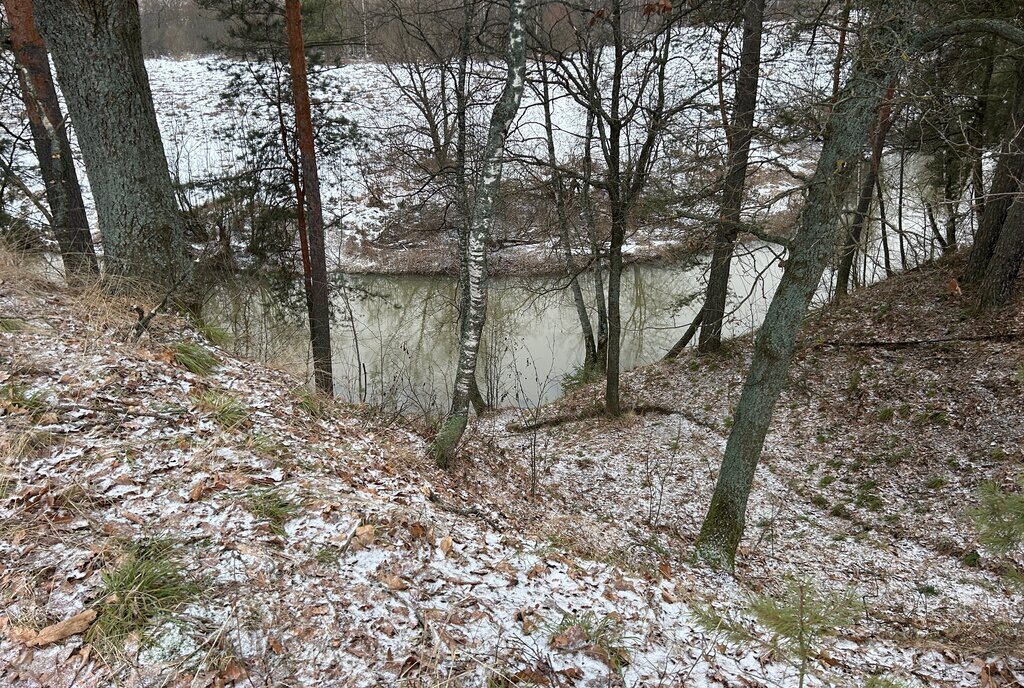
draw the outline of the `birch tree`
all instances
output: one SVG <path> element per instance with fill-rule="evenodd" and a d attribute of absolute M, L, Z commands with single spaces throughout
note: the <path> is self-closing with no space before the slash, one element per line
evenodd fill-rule
<path fill-rule="evenodd" d="M 157 121 L 140 42 L 139 10 L 136 0 L 35 0 L 36 20 L 53 60 L 77 135 L 96 206 L 99 227 L 103 240 L 105 274 L 116 277 L 126 276 L 180 288 L 192 278 L 192 265 L 187 244 L 185 220 L 177 205 Z"/>
<path fill-rule="evenodd" d="M 510 0 L 507 63 L 504 86 L 491 115 L 483 157 L 483 170 L 475 193 L 464 250 L 467 267 L 467 308 L 460 334 L 458 359 L 451 408 L 429 450 L 440 467 L 448 467 L 468 422 L 471 389 L 475 383 L 477 359 L 486 316 L 487 294 L 487 244 L 493 222 L 493 209 L 500 185 L 505 145 L 509 129 L 519 108 L 524 88 L 526 64 L 524 13 L 525 0 Z"/>

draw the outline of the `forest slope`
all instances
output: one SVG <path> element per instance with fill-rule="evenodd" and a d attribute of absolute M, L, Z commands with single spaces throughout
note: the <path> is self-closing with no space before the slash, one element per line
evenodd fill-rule
<path fill-rule="evenodd" d="M 1020 459 L 1020 343 L 1016 340 L 950 345 L 935 372 L 919 351 L 805 349 L 769 442 L 736 580 L 691 567 L 684 560 L 718 464 L 728 405 L 737 393 L 745 356 L 742 342 L 731 359 L 683 360 L 629 374 L 630 393 L 672 414 L 642 414 L 620 422 L 578 421 L 518 434 L 505 428 L 509 415 L 488 420 L 473 437 L 454 476 L 439 474 L 427 463 L 422 439 L 356 408 L 325 404 L 296 391 L 297 380 L 222 352 L 185 321 L 159 314 L 139 343 L 131 343 L 132 303 L 55 285 L 9 263 L 0 268 L 0 372 L 3 400 L 0 484 L 0 686 L 154 685 L 505 686 L 780 686 L 798 684 L 793 657 L 769 650 L 773 638 L 747 605 L 749 592 L 777 592 L 786 573 L 796 573 L 823 589 L 854 586 L 869 610 L 841 626 L 841 639 L 814 647 L 809 685 L 863 686 L 872 674 L 900 676 L 918 685 L 974 686 L 982 679 L 1011 680 L 1020 641 L 1010 625 L 1022 607 L 994 571 L 964 565 L 959 554 L 972 545 L 963 509 L 980 479 L 1010 474 Z M 916 319 L 951 335 L 1002 324 L 958 320 L 959 304 L 944 301 L 939 271 L 924 271 L 872 289 L 811 327 L 813 338 L 878 336 L 880 311 L 863 310 L 868 300 L 917 292 L 912 310 L 892 306 L 887 336 L 921 335 Z M 747 630 L 743 643 L 707 626 L 708 603 Z M 586 406 L 594 391 L 585 389 L 542 413 L 563 414 Z M 537 497 L 529 494 L 530 443 L 542 450 Z M 839 364 L 861 356 L 857 386 Z M 645 500 L 651 486 L 664 485 L 656 514 Z M 862 508 L 846 489 L 879 496 Z M 888 370 L 898 364 L 917 376 L 893 379 Z M 918 415 L 948 401 L 944 418 Z M 946 483 L 933 489 L 923 482 L 941 471 Z M 832 504 L 846 504 L 849 518 L 829 514 Z M 876 411 L 882 402 L 895 410 L 884 422 Z M 964 402 L 968 379 L 980 392 Z M 981 437 L 983 421 L 997 434 Z"/>

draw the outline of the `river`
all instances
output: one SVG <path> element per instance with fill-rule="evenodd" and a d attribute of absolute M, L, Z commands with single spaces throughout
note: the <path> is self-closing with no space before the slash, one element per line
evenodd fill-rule
<path fill-rule="evenodd" d="M 376 404 L 405 413 L 433 416 L 445 410 L 449 402 L 456 352 L 455 280 L 443 277 L 333 274 L 332 279 L 332 341 L 335 393 L 347 401 Z M 549 402 L 561 394 L 563 377 L 579 368 L 584 354 L 578 316 L 564 278 L 548 277 L 493 278 L 489 285 L 488 313 L 478 369 L 482 392 L 492 405 L 524 407 Z M 234 278 L 213 291 L 203 312 L 205 321 L 226 329 L 231 336 L 228 347 L 238 353 L 305 375 L 309 372 L 309 345 L 301 280 L 259 277 Z M 706 259 L 688 264 L 627 266 L 623 275 L 621 312 L 623 321 L 622 369 L 657 361 L 688 327 L 702 301 Z M 765 245 L 739 249 L 730 284 L 730 312 L 724 327 L 726 337 L 748 332 L 760 323 L 782 272 L 775 252 Z M 593 283 L 585 277 L 582 291 L 593 300 Z"/>

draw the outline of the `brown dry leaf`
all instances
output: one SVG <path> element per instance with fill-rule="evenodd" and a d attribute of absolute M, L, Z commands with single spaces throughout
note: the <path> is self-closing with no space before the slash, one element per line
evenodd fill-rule
<path fill-rule="evenodd" d="M 399 591 L 408 589 L 408 584 L 396 575 L 387 575 L 383 580 L 390 590 Z"/>
<path fill-rule="evenodd" d="M 580 668 L 573 666 L 574 667 L 569 667 L 558 672 L 566 677 L 572 681 L 575 681 L 583 678 L 584 674 Z"/>
<path fill-rule="evenodd" d="M 269 634 L 267 639 L 268 645 L 272 651 L 276 654 L 283 654 L 285 650 L 283 645 L 273 634 Z"/>
<path fill-rule="evenodd" d="M 246 678 L 247 673 L 243 667 L 236 661 L 232 660 L 219 675 L 218 679 L 227 682 L 237 682 Z"/>
<path fill-rule="evenodd" d="M 502 561 L 494 566 L 494 570 L 507 576 L 514 577 L 517 572 L 515 568 L 507 561 Z"/>
<path fill-rule="evenodd" d="M 544 686 L 549 685 L 550 681 L 546 675 L 540 671 L 534 668 L 524 669 L 519 671 L 511 677 L 512 684 L 524 683 Z"/>
<path fill-rule="evenodd" d="M 620 575 L 616 575 L 611 582 L 613 588 L 618 591 L 627 591 L 636 592 L 634 585 L 629 581 Z"/>
<path fill-rule="evenodd" d="M 661 562 L 658 567 L 659 572 L 663 578 L 672 578 L 672 570 L 671 565 L 667 562 Z"/>
<path fill-rule="evenodd" d="M 549 643 L 552 648 L 573 651 L 578 649 L 587 644 L 587 640 L 586 633 L 582 627 L 578 625 L 573 625 L 564 631 L 555 635 L 551 638 Z"/>
<path fill-rule="evenodd" d="M 408 528 L 410 533 L 414 539 L 422 539 L 426 538 L 428 531 L 427 527 L 419 521 L 416 521 L 409 525 Z"/>
<path fill-rule="evenodd" d="M 375 537 L 375 526 L 371 524 L 364 524 L 356 528 L 354 538 L 354 543 L 359 547 L 368 547 L 373 544 Z"/>
<path fill-rule="evenodd" d="M 143 518 L 133 513 L 126 510 L 121 510 L 120 515 L 136 524 L 144 527 L 147 523 Z"/>
<path fill-rule="evenodd" d="M 203 478 L 196 483 L 190 491 L 186 501 L 191 502 L 195 502 L 201 500 L 206 491 L 208 486 L 207 478 Z"/>
<path fill-rule="evenodd" d="M 420 667 L 420 659 L 414 654 L 412 654 L 404 661 L 398 672 L 398 677 L 401 678 L 409 675 L 415 671 Z"/>
<path fill-rule="evenodd" d="M 449 555 L 452 550 L 453 546 L 453 539 L 449 536 L 445 536 L 440 543 L 440 548 L 445 557 Z"/>
<path fill-rule="evenodd" d="M 43 629 L 32 639 L 27 642 L 28 646 L 39 647 L 54 643 L 83 632 L 88 629 L 97 616 L 96 610 L 88 609 L 65 620 L 49 626 Z"/>
<path fill-rule="evenodd" d="M 541 562 L 534 565 L 527 573 L 527 579 L 533 579 L 539 577 L 547 573 L 548 569 L 546 565 L 542 562 Z"/>
<path fill-rule="evenodd" d="M 672 591 L 665 589 L 661 590 L 662 597 L 664 601 L 671 604 L 676 603 L 680 600 Z"/>

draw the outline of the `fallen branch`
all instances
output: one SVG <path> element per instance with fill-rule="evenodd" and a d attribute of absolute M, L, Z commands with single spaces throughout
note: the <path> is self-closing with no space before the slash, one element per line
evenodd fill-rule
<path fill-rule="evenodd" d="M 703 321 L 704 315 L 704 308 L 702 307 L 684 334 L 671 348 L 664 356 L 661 360 L 666 361 L 675 359 L 689 343 L 692 340 Z"/>

